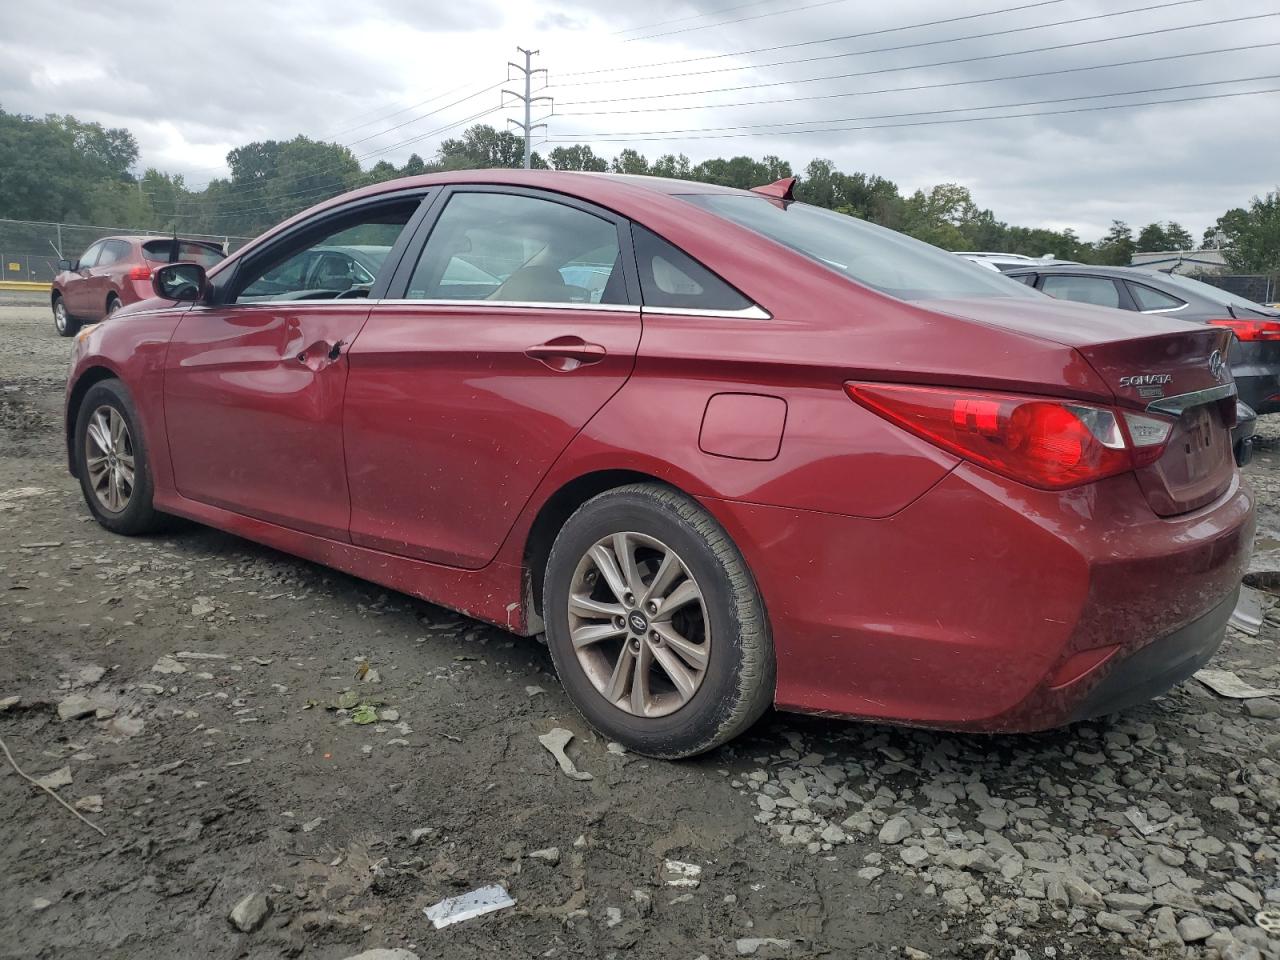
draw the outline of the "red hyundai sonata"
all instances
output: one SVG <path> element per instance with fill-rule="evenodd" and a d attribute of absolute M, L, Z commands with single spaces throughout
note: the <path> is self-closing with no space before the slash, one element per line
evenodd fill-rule
<path fill-rule="evenodd" d="M 155 270 L 156 299 L 125 308 L 79 336 L 67 393 L 68 458 L 95 518 L 119 534 L 147 533 L 169 513 L 211 525 L 547 641 L 568 695 L 597 730 L 641 753 L 673 758 L 704 752 L 743 731 L 772 703 L 784 709 L 974 731 L 1035 731 L 1114 711 L 1164 692 L 1209 660 L 1222 639 L 1253 541 L 1253 500 L 1234 464 L 1229 440 L 1235 409 L 1225 329 L 1062 302 L 892 231 L 790 200 L 790 181 L 749 192 L 665 179 L 509 170 L 447 173 L 383 183 L 326 202 L 277 227 L 211 269 L 184 262 Z M 315 269 L 317 255 L 359 251 L 363 269 Z"/>

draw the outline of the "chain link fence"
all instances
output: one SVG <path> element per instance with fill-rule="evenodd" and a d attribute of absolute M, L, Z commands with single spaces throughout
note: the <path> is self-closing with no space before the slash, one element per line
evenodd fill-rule
<path fill-rule="evenodd" d="M 0 219 L 0 281 L 51 282 L 58 271 L 58 259 L 76 259 L 94 242 L 108 236 L 137 235 L 172 236 L 171 232 L 133 228 Z M 229 253 L 252 238 L 236 236 L 199 234 L 182 232 L 181 237 L 217 242 Z"/>
<path fill-rule="evenodd" d="M 1275 274 L 1267 275 L 1194 274 L 1190 276 L 1194 279 L 1211 284 L 1237 296 L 1259 303 L 1269 304 L 1280 300 L 1280 275 Z"/>

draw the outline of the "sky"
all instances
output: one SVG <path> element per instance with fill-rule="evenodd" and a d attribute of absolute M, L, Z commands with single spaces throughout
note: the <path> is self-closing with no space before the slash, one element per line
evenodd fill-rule
<path fill-rule="evenodd" d="M 1176 219 L 1198 237 L 1225 211 L 1279 186 L 1280 98 L 1280 87 L 1280 6 L 1273 0 L 843 0 L 576 0 L 439 2 L 302 0 L 225 0 L 217 6 L 136 0 L 127 9 L 90 0 L 60 0 L 56 22 L 35 3 L 11 8 L 0 36 L 0 107 L 13 113 L 62 113 L 130 129 L 140 142 L 140 165 L 183 174 L 195 187 L 226 173 L 225 153 L 249 141 L 307 136 L 347 143 L 367 168 L 382 158 L 400 164 L 414 151 L 429 159 L 441 140 L 478 121 L 501 127 L 521 110 L 503 108 L 502 86 L 518 90 L 523 81 L 507 67 L 520 46 L 537 49 L 542 113 L 554 111 L 534 148 L 544 153 L 562 142 L 584 142 L 606 158 L 629 146 L 652 158 L 682 152 L 695 162 L 715 156 L 777 154 L 800 173 L 812 157 L 893 180 L 905 193 L 946 181 L 968 186 L 978 204 L 1012 224 L 1074 229 L 1085 239 L 1096 239 L 1118 218 L 1135 225 Z M 1181 103 L 1143 104 L 1147 101 L 1209 97 Z"/>

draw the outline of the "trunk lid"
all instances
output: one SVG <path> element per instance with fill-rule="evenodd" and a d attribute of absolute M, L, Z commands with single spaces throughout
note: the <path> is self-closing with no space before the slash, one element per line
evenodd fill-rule
<path fill-rule="evenodd" d="M 938 303 L 947 312 L 1072 346 L 1110 388 L 1118 407 L 1162 418 L 1172 424 L 1172 432 L 1160 458 L 1135 473 L 1152 511 L 1161 516 L 1172 516 L 1200 508 L 1218 498 L 1230 485 L 1235 469 L 1231 438 L 1235 417 L 1235 391 L 1228 360 L 1233 335 L 1224 328 L 1059 301 L 989 300 Z"/>

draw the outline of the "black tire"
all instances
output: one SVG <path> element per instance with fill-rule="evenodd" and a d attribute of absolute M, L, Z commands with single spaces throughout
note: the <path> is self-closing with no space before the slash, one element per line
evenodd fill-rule
<path fill-rule="evenodd" d="M 775 686 L 776 666 L 768 621 L 759 592 L 740 552 L 720 525 L 693 499 L 657 483 L 639 483 L 610 490 L 585 503 L 566 521 L 553 546 L 544 576 L 543 613 L 550 653 L 567 694 L 588 723 L 608 737 L 641 754 L 666 759 L 690 757 L 715 748 L 745 731 L 771 706 Z M 570 634 L 569 596 L 576 576 L 592 547 L 606 537 L 626 532 L 656 539 L 676 553 L 701 592 L 711 642 L 700 684 L 685 703 L 666 715 L 645 717 L 619 707 L 598 690 L 577 655 Z"/>
<path fill-rule="evenodd" d="M 109 318 L 124 305 L 117 295 L 111 294 L 108 298 L 106 304 L 106 311 L 104 319 Z"/>
<path fill-rule="evenodd" d="M 66 337 L 74 336 L 79 331 L 81 324 L 67 313 L 64 298 L 60 295 L 54 295 L 52 303 L 55 330 L 59 336 Z"/>
<path fill-rule="evenodd" d="M 105 528 L 119 534 L 132 536 L 157 532 L 164 529 L 166 517 L 153 508 L 154 483 L 146 443 L 134 403 L 128 390 L 118 379 L 108 379 L 95 384 L 88 390 L 77 413 L 74 437 L 74 452 L 77 471 L 86 503 L 97 521 Z M 98 411 L 113 410 L 123 421 L 128 433 L 127 451 L 133 458 L 133 480 L 127 500 L 118 510 L 111 509 L 95 489 L 88 464 L 88 435 L 90 422 Z"/>

